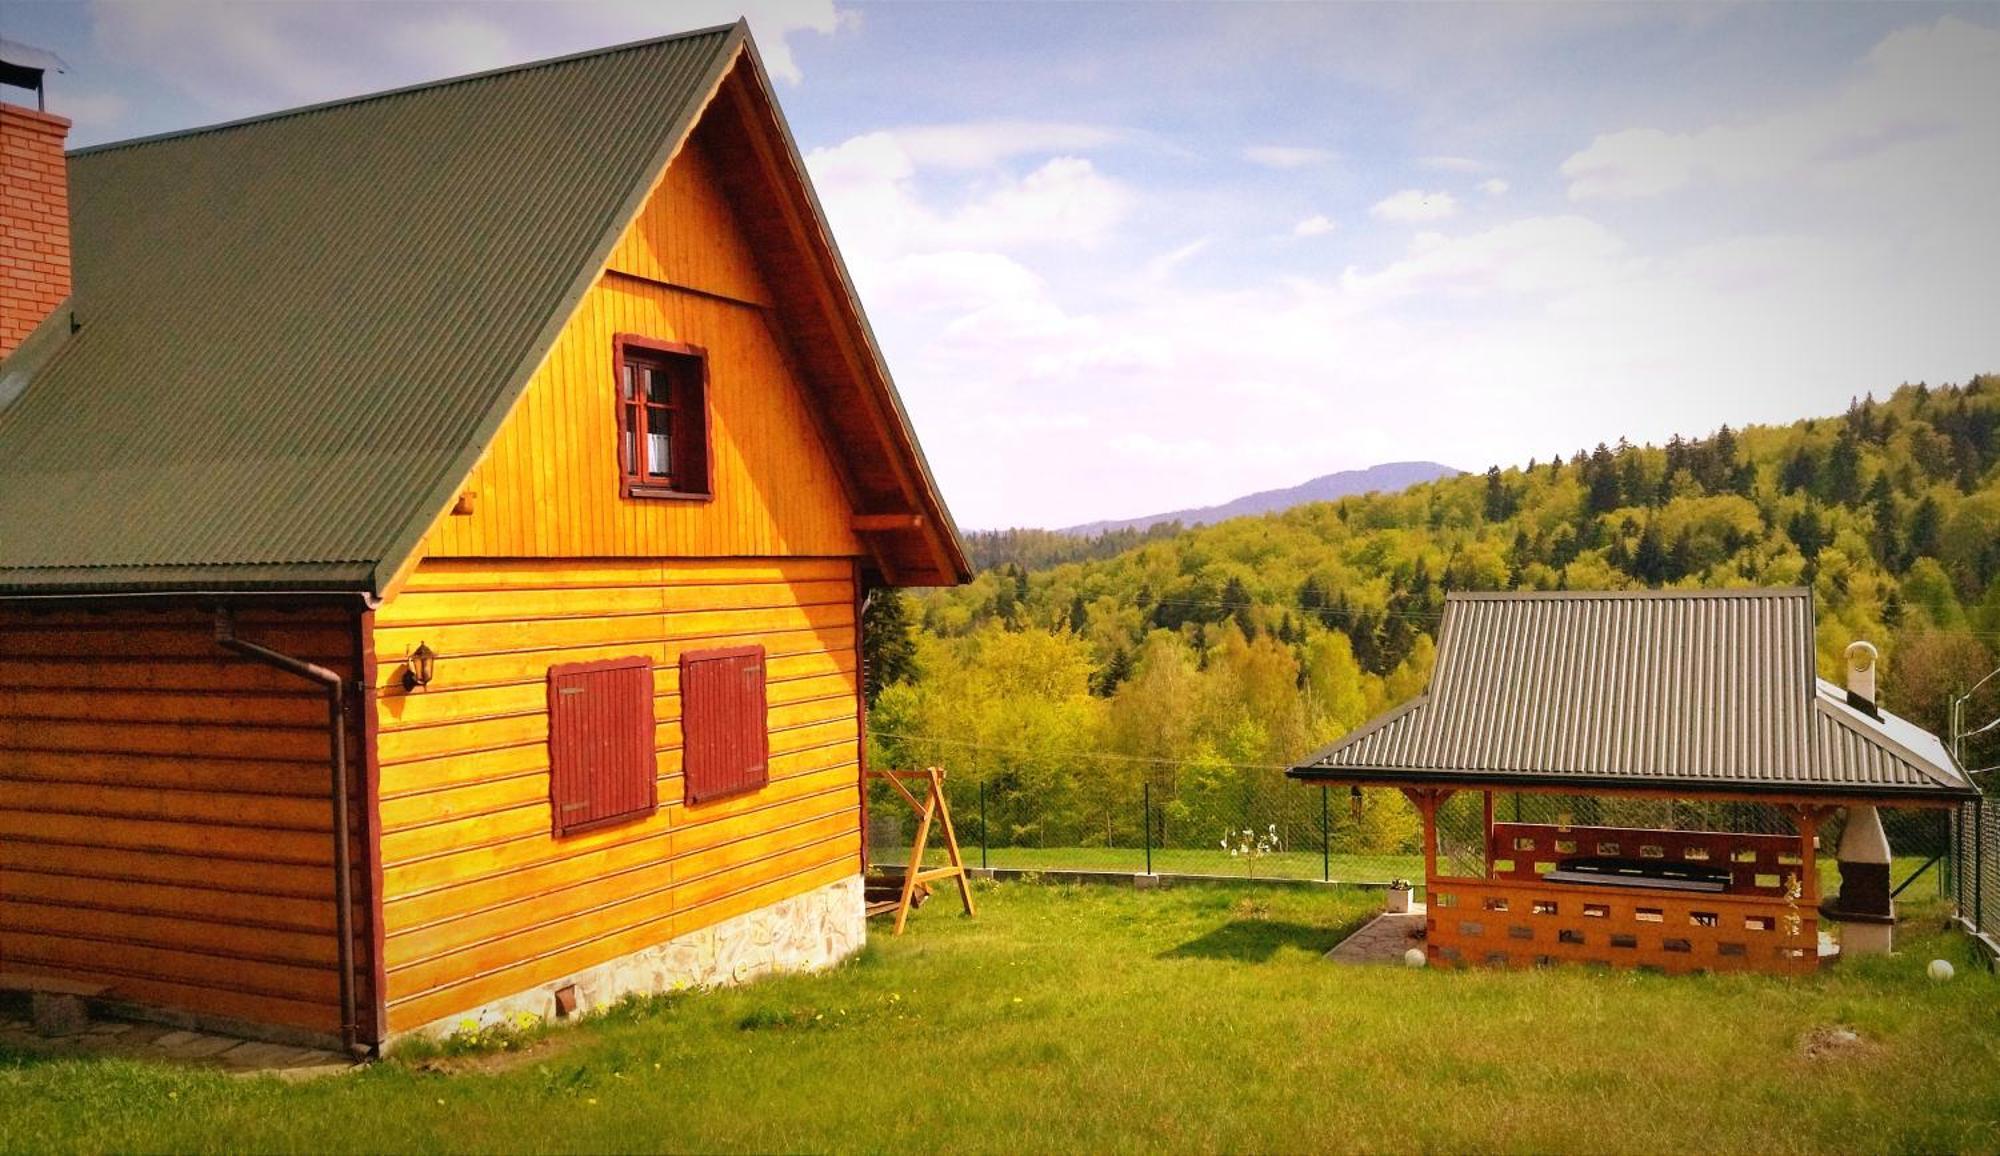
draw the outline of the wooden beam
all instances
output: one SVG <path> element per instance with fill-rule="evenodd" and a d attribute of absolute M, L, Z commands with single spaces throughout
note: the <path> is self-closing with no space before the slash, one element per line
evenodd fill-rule
<path fill-rule="evenodd" d="M 853 516 L 851 524 L 856 533 L 878 533 L 921 529 L 926 524 L 923 515 L 912 513 L 858 513 Z"/>

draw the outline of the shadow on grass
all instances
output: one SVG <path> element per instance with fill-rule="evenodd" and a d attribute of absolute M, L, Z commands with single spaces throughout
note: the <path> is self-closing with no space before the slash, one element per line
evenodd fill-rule
<path fill-rule="evenodd" d="M 129 1057 L 79 1046 L 63 1048 L 0 1044 L 0 1084 L 4 1084 L 6 1071 L 23 1071 L 36 1068 L 129 1060 Z"/>
<path fill-rule="evenodd" d="M 1263 919 L 1238 919 L 1160 954 L 1161 959 L 1191 958 L 1261 962 L 1267 961 L 1287 946 L 1320 955 L 1329 950 L 1342 938 L 1342 930 L 1324 926 Z"/>

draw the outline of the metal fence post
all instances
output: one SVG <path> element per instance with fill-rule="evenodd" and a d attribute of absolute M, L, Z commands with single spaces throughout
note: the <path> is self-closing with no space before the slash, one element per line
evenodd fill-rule
<path fill-rule="evenodd" d="M 1322 838 L 1322 874 L 1323 882 L 1330 882 L 1330 806 L 1328 785 L 1323 783 L 1321 789 L 1322 812 L 1321 816 Z"/>
<path fill-rule="evenodd" d="M 1147 875 L 1153 875 L 1151 828 L 1150 781 L 1142 783 L 1142 824 L 1145 853 L 1145 870 Z"/>
<path fill-rule="evenodd" d="M 1974 931 L 1984 931 L 1983 876 L 1985 800 L 1981 799 L 1975 802 L 1975 813 L 1973 889 Z"/>
<path fill-rule="evenodd" d="M 980 864 L 982 870 L 988 869 L 988 834 L 986 800 L 986 785 L 983 779 L 978 783 L 978 800 L 980 820 Z"/>

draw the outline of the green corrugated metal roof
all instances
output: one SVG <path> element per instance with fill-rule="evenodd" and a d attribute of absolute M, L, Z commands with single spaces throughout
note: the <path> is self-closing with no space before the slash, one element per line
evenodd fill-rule
<path fill-rule="evenodd" d="M 1597 789 L 1636 788 L 1899 797 L 1971 797 L 1975 790 L 1936 737 L 1886 712 L 1876 719 L 1846 704 L 1844 692 L 1814 676 L 1814 613 L 1807 589 L 1459 594 L 1448 597 L 1433 672 L 1427 691 L 1311 756 L 1290 774 L 1308 780 L 1387 781 L 1505 787 L 1508 783 Z"/>
<path fill-rule="evenodd" d="M 75 333 L 36 353 L 25 390 L 0 390 L 0 592 L 170 588 L 368 587 L 379 584 L 465 476 L 747 36 L 741 24 L 179 134 L 74 152 L 70 162 Z M 19 354 L 0 378 L 19 375 Z"/>

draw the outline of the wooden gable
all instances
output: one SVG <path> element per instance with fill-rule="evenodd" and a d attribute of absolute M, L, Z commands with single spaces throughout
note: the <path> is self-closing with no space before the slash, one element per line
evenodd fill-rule
<path fill-rule="evenodd" d="M 430 558 L 860 556 L 869 552 L 855 532 L 849 485 L 831 450 L 768 288 L 767 272 L 741 226 L 716 169 L 714 120 L 705 118 L 673 160 L 469 479 L 458 502 L 431 528 L 422 553 Z M 707 354 L 712 498 L 708 500 L 625 498 L 620 493 L 613 341 L 623 335 L 698 346 Z"/>

